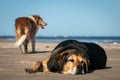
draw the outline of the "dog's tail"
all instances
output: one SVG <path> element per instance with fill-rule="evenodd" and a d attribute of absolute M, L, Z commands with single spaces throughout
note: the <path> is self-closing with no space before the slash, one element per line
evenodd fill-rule
<path fill-rule="evenodd" d="M 25 40 L 27 37 L 25 34 L 23 35 L 22 35 L 20 39 L 15 42 L 14 47 L 16 48 L 17 46 L 17 48 L 21 45 L 22 45 Z"/>

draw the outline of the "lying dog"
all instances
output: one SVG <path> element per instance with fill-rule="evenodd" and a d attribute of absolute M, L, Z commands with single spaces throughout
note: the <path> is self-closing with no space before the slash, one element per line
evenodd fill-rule
<path fill-rule="evenodd" d="M 54 50 L 53 50 L 51 55 L 45 58 L 44 60 L 35 62 L 30 68 L 26 68 L 25 71 L 29 73 L 33 73 L 38 71 L 43 72 L 49 71 L 53 72 L 57 72 L 65 74 L 84 74 L 88 72 L 90 70 L 98 69 L 102 69 L 105 68 L 107 59 L 107 57 L 103 48 L 102 48 L 98 45 L 94 43 L 91 43 L 79 42 L 75 40 L 67 40 L 65 41 L 64 41 L 57 45 Z"/>
<path fill-rule="evenodd" d="M 15 47 L 20 47 L 20 48 L 22 52 L 23 53 L 27 53 L 28 51 L 27 47 L 28 47 L 29 40 L 31 40 L 32 46 L 32 52 L 35 52 L 35 35 L 38 29 L 39 29 L 39 25 L 43 30 L 45 25 L 46 26 L 47 25 L 40 16 L 36 15 L 32 15 L 34 16 L 24 17 L 20 17 L 15 20 L 15 25 L 16 39 Z"/>

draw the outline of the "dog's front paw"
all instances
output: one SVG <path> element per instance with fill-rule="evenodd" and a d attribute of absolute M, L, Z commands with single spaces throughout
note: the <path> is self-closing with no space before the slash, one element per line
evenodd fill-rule
<path fill-rule="evenodd" d="M 37 71 L 30 68 L 26 68 L 23 70 L 27 73 L 33 73 L 37 72 Z"/>
<path fill-rule="evenodd" d="M 24 69 L 26 73 L 32 73 L 39 72 L 43 72 L 43 66 L 41 61 L 36 61 L 31 67 L 27 68 Z"/>

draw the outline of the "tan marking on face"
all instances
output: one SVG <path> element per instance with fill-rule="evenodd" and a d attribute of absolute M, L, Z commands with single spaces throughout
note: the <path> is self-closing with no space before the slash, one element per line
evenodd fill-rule
<path fill-rule="evenodd" d="M 63 68 L 63 73 L 68 74 L 76 74 L 77 70 L 77 66 L 79 63 L 80 62 L 84 59 L 79 55 L 73 54 L 67 59 L 67 61 Z"/>

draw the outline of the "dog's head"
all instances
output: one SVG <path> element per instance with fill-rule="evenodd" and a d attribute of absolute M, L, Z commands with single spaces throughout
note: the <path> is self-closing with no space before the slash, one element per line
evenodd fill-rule
<path fill-rule="evenodd" d="M 47 23 L 45 23 L 41 17 L 37 15 L 32 15 L 32 17 L 34 17 L 35 22 L 39 27 L 39 24 L 41 28 L 42 28 L 43 30 L 45 25 L 46 27 Z"/>
<path fill-rule="evenodd" d="M 89 66 L 88 60 L 86 56 L 80 53 L 80 51 L 74 49 L 72 50 L 71 48 L 70 50 L 66 50 L 56 56 L 54 61 L 52 62 L 54 63 L 52 67 L 54 71 L 55 68 L 58 72 L 65 74 L 85 74 L 88 70 L 88 64 Z"/>

